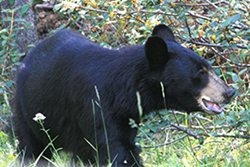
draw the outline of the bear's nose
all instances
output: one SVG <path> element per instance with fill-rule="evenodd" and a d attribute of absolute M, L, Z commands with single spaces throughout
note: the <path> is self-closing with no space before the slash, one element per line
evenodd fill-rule
<path fill-rule="evenodd" d="M 235 93 L 235 91 L 231 88 L 231 89 L 227 91 L 222 95 L 227 99 L 231 99 Z"/>

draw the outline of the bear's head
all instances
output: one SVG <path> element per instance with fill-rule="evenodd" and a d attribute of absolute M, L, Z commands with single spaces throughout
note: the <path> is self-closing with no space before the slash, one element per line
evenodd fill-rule
<path fill-rule="evenodd" d="M 181 46 L 180 44 L 175 41 L 175 38 L 171 30 L 165 24 L 160 24 L 155 27 L 151 37 L 150 36 L 145 44 L 145 52 L 149 65 L 150 70 L 160 73 L 159 80 L 163 83 L 165 92 L 167 107 L 171 109 L 182 110 L 187 112 L 198 111 L 203 111 L 209 114 L 219 114 L 223 111 L 221 105 L 228 103 L 234 94 L 234 90 L 230 87 L 214 73 L 212 68 L 206 60 L 191 50 Z"/>

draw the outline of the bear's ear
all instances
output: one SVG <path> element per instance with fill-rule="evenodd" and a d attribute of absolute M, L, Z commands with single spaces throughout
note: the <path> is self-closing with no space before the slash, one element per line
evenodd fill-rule
<path fill-rule="evenodd" d="M 167 45 L 163 39 L 157 36 L 150 36 L 146 42 L 144 47 L 146 56 L 148 60 L 149 65 L 151 69 L 151 70 L 155 70 L 162 69 L 165 65 L 168 59 L 168 50 Z"/>
<path fill-rule="evenodd" d="M 169 27 L 164 24 L 160 24 L 156 26 L 153 30 L 153 31 L 152 35 L 155 36 L 161 37 L 163 40 L 167 41 L 171 41 L 175 42 L 175 38 L 173 33 Z"/>

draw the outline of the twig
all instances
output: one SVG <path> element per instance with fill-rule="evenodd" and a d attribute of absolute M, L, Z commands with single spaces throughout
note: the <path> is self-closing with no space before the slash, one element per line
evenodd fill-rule
<path fill-rule="evenodd" d="M 81 6 L 79 6 L 80 8 L 85 10 L 92 11 L 100 13 L 107 13 L 107 14 L 110 12 L 103 10 L 97 9 L 89 8 Z"/>
<path fill-rule="evenodd" d="M 235 28 L 242 29 L 242 30 L 246 30 L 250 29 L 250 27 L 247 27 L 249 26 L 242 24 L 244 23 L 240 23 L 239 22 L 240 26 L 236 25 L 232 26 Z"/>
<path fill-rule="evenodd" d="M 243 68 L 250 67 L 250 64 L 248 65 L 249 64 L 245 65 L 241 64 L 240 66 L 238 65 L 224 66 L 212 66 L 212 68 Z"/>
<path fill-rule="evenodd" d="M 229 59 L 220 54 L 218 51 L 213 48 L 211 48 L 214 52 L 220 56 L 228 62 L 230 62 L 234 64 L 235 66 L 242 67 L 250 67 L 250 64 L 245 64 L 237 63 L 233 62 Z"/>
<path fill-rule="evenodd" d="M 223 4 L 230 5 L 229 2 L 225 1 L 215 2 L 213 3 L 209 1 L 211 3 L 203 3 L 197 4 L 199 3 L 195 4 L 187 4 L 179 3 L 175 3 L 176 6 L 185 6 L 189 7 L 198 6 L 212 6 L 216 8 L 219 8 L 215 5 Z M 246 12 L 248 11 L 243 8 L 239 7 L 239 11 L 240 10 L 246 13 L 248 13 Z M 207 0 L 205 1 L 209 2 Z"/>
<path fill-rule="evenodd" d="M 175 112 L 172 112 L 172 114 L 173 114 L 178 126 L 180 125 L 180 124 L 176 116 Z"/>
<path fill-rule="evenodd" d="M 221 48 L 225 47 L 229 47 L 229 45 L 227 44 L 223 45 L 217 44 L 212 44 L 199 42 L 192 40 L 189 42 L 199 45 L 201 45 L 209 47 L 217 47 Z M 237 45 L 236 44 L 237 47 L 243 49 L 247 49 L 247 46 Z"/>
<path fill-rule="evenodd" d="M 180 130 L 188 134 L 188 135 L 192 136 L 197 139 L 199 138 L 197 134 L 196 133 L 185 128 L 174 124 L 175 123 L 170 122 L 170 125 L 178 129 L 179 130 Z"/>
<path fill-rule="evenodd" d="M 233 8 L 232 4 L 231 6 L 230 3 L 227 1 L 222 1 L 220 2 L 228 5 L 230 5 L 231 8 Z M 239 7 L 239 11 L 240 10 L 246 13 L 247 12 L 249 12 L 243 8 Z"/>
<path fill-rule="evenodd" d="M 47 4 L 38 4 L 36 5 L 35 6 L 35 10 L 40 9 L 44 9 L 53 10 L 54 6 L 55 5 Z"/>
<path fill-rule="evenodd" d="M 239 135 L 225 134 L 216 134 L 218 135 L 213 135 L 213 137 L 224 137 L 237 138 L 250 139 L 250 136 L 244 135 Z M 199 134 L 203 136 L 211 137 L 211 135 L 207 134 Z"/>
<path fill-rule="evenodd" d="M 214 124 L 210 119 L 203 117 L 199 115 L 194 115 L 194 116 L 203 120 L 208 121 L 213 124 Z M 181 115 L 185 116 L 185 113 L 177 111 L 167 111 L 171 113 L 174 112 L 175 112 L 175 114 Z"/>
<path fill-rule="evenodd" d="M 0 117 L 0 119 L 7 127 L 11 128 L 12 127 L 8 124 L 9 123 Z"/>
<path fill-rule="evenodd" d="M 206 0 L 210 5 L 217 9 L 218 7 L 213 3 L 208 0 Z"/>
<path fill-rule="evenodd" d="M 189 144 L 189 147 L 191 151 L 194 156 L 196 155 L 192 146 L 191 141 L 189 136 L 187 136 Z M 201 161 L 195 157 L 200 163 Z"/>
<path fill-rule="evenodd" d="M 231 46 L 230 41 L 228 37 L 227 38 L 227 34 L 225 30 L 224 33 L 223 31 L 224 37 L 228 44 L 230 49 L 231 49 L 232 53 L 234 56 L 235 57 L 236 57 L 237 60 L 240 61 L 238 57 L 239 56 L 235 56 L 238 55 L 235 53 L 235 49 L 233 49 L 232 44 Z"/>
<path fill-rule="evenodd" d="M 142 148 L 150 148 L 161 147 L 167 145 L 169 145 L 178 141 L 188 136 L 187 134 L 179 138 L 169 142 L 157 145 L 151 146 L 142 146 Z"/>
<path fill-rule="evenodd" d="M 79 23 L 78 25 L 78 22 L 75 22 L 76 26 L 80 29 L 83 30 L 83 25 L 82 27 Z"/>
<path fill-rule="evenodd" d="M 194 39 L 192 37 L 190 28 L 186 17 L 185 18 L 185 23 L 188 30 L 189 35 L 190 39 Z"/>
<path fill-rule="evenodd" d="M 204 127 L 200 126 L 195 126 L 193 125 L 190 127 L 183 125 L 183 127 L 188 128 L 194 129 L 197 130 L 202 130 L 206 129 L 207 130 L 219 129 L 230 128 L 227 126 L 208 126 L 206 127 L 202 126 Z"/>
<path fill-rule="evenodd" d="M 203 19 L 206 20 L 211 21 L 213 20 L 207 17 L 195 14 L 194 14 L 189 11 L 186 13 L 188 13 L 187 16 L 190 16 Z"/>
<path fill-rule="evenodd" d="M 242 89 L 240 88 L 243 87 L 245 85 L 250 83 L 250 81 L 246 82 L 244 82 L 244 83 L 240 85 L 238 89 Z"/>
<path fill-rule="evenodd" d="M 190 4 L 180 3 L 173 3 L 177 6 L 185 6 L 189 7 L 200 6 L 209 6 L 209 4 L 208 3 L 204 3 L 198 4 L 199 3 L 194 4 Z"/>
<path fill-rule="evenodd" d="M 206 133 L 208 133 L 206 128 L 203 124 L 202 122 L 199 118 L 195 118 L 195 119 L 200 126 L 201 124 L 201 126 L 205 132 Z"/>
<path fill-rule="evenodd" d="M 117 12 L 113 14 L 122 15 L 131 15 L 137 13 L 155 14 L 159 14 L 173 16 L 179 16 L 176 14 L 164 12 L 160 10 L 151 11 L 145 10 L 141 10 L 140 12 L 138 11 L 134 11 L 126 13 L 122 12 Z M 96 9 L 84 7 L 82 6 L 78 6 L 82 9 L 86 10 L 93 11 L 101 13 L 109 13 L 108 11 Z M 187 16 L 190 16 L 203 19 L 211 21 L 211 19 L 207 17 L 195 14 L 193 14 L 189 12 L 188 12 Z"/>

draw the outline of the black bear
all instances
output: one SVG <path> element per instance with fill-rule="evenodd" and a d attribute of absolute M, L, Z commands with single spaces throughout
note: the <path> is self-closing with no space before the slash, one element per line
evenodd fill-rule
<path fill-rule="evenodd" d="M 210 65 L 200 56 L 176 42 L 172 32 L 164 23 L 155 27 L 152 34 L 144 45 L 138 45 L 114 49 L 103 48 L 85 38 L 80 34 L 67 30 L 63 30 L 37 44 L 30 52 L 21 65 L 17 77 L 17 87 L 15 101 L 16 105 L 15 128 L 20 150 L 25 150 L 25 157 L 36 157 L 41 153 L 49 159 L 52 155 L 50 149 L 43 150 L 50 142 L 39 124 L 33 120 L 37 112 L 45 115 L 44 125 L 45 129 L 49 129 L 49 133 L 56 148 L 62 148 L 66 151 L 73 153 L 73 157 L 80 158 L 83 162 L 102 165 L 110 163 L 114 166 L 141 166 L 139 152 L 134 141 L 138 129 L 129 126 L 130 117 L 139 123 L 139 113 L 137 103 L 137 94 L 140 94 L 143 116 L 153 111 L 164 109 L 165 103 L 168 108 L 187 112 L 198 111 L 203 111 L 209 114 L 220 114 L 222 110 L 220 104 L 228 103 L 234 94 L 234 90 L 221 80 L 213 71 Z M 165 100 L 163 97 L 162 86 L 164 86 Z"/>

